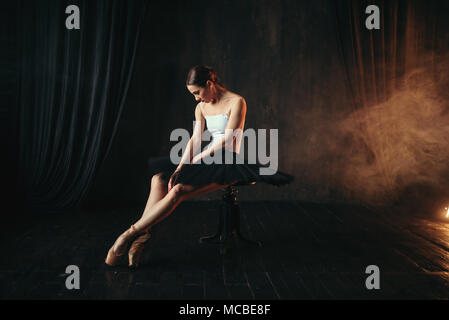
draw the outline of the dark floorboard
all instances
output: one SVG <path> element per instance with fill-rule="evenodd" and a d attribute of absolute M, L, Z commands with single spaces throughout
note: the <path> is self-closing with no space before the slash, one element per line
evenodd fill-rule
<path fill-rule="evenodd" d="M 103 210 L 63 213 L 31 219 L 24 228 L 18 228 L 5 235 L 0 246 L 3 257 L 0 267 L 0 298 L 5 299 L 265 299 L 273 300 L 312 299 L 449 299 L 449 223 L 412 215 L 396 214 L 393 209 L 383 212 L 360 206 L 301 203 L 294 201 L 273 202 L 267 201 L 241 202 L 242 233 L 251 239 L 262 241 L 263 246 L 259 248 L 237 242 L 225 255 L 220 254 L 219 246 L 200 244 L 198 238 L 207 234 L 213 234 L 217 226 L 217 202 L 188 202 L 183 203 L 162 223 L 154 227 L 139 269 L 131 270 L 126 267 L 108 268 L 103 262 L 106 254 L 116 237 L 133 223 L 139 214 L 139 210 Z M 77 265 L 81 272 L 81 290 L 68 290 L 65 285 L 66 276 L 65 269 L 68 265 Z M 377 265 L 380 269 L 380 290 L 368 290 L 365 286 L 367 265 Z"/>

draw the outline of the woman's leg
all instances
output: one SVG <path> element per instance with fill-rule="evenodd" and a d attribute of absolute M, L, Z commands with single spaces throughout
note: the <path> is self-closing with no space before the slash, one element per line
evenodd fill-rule
<path fill-rule="evenodd" d="M 166 196 L 168 192 L 168 182 L 164 179 L 162 179 L 162 174 L 160 173 L 153 175 L 153 176 L 151 180 L 150 193 L 144 210 L 141 218 L 145 217 L 149 211 L 152 206 Z M 156 221 L 155 224 L 156 224 L 160 221 Z M 148 230 L 149 228 L 145 229 Z"/>
<path fill-rule="evenodd" d="M 167 195 L 168 189 L 168 182 L 161 178 L 162 174 L 156 174 L 152 176 L 150 188 L 150 193 L 143 213 L 141 218 L 145 217 L 153 205 L 162 199 Z M 114 243 L 114 251 L 117 255 L 121 255 L 128 238 L 135 235 L 135 230 L 128 229 L 118 237 Z M 140 233 L 148 231 L 149 227 L 139 232 Z M 154 222 L 157 223 L 158 221 Z"/>
<path fill-rule="evenodd" d="M 152 206 L 145 213 L 133 226 L 138 230 L 147 230 L 157 223 L 158 223 L 170 215 L 173 211 L 182 201 L 204 194 L 227 187 L 229 185 L 221 185 L 214 183 L 200 187 L 196 187 L 188 185 L 178 184 L 173 187 L 166 195 L 165 197 L 157 202 Z"/>
<path fill-rule="evenodd" d="M 154 225 L 169 216 L 178 205 L 183 201 L 199 195 L 204 194 L 227 187 L 223 185 L 219 185 L 215 183 L 200 187 L 178 184 L 173 187 L 163 198 L 158 201 L 157 200 L 160 195 L 164 193 L 164 190 L 161 186 L 159 189 L 159 183 L 164 184 L 158 178 L 154 178 L 155 182 L 155 189 L 152 188 L 147 205 L 142 216 L 133 226 L 135 228 L 130 228 L 120 235 L 114 244 L 114 251 L 117 255 L 121 255 L 129 239 L 150 229 Z"/>

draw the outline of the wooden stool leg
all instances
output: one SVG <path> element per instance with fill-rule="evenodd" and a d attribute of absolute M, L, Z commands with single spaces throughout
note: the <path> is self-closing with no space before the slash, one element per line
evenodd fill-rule
<path fill-rule="evenodd" d="M 226 253 L 232 242 L 237 241 L 261 247 L 262 245 L 260 241 L 255 241 L 248 239 L 241 234 L 240 223 L 240 207 L 237 200 L 237 190 L 233 187 L 227 187 L 223 198 L 223 206 L 220 206 L 219 224 L 217 233 L 215 235 L 203 237 L 199 239 L 200 243 L 217 244 L 222 245 L 220 250 L 222 254 Z"/>

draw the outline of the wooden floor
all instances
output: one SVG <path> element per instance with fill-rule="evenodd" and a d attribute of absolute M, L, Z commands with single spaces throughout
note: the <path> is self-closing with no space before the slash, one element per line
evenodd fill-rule
<path fill-rule="evenodd" d="M 1 246 L 2 258 L 0 268 L 0 298 L 6 299 L 251 299 L 449 299 L 449 223 L 390 213 L 379 213 L 363 207 L 286 202 L 241 202 L 243 231 L 248 237 L 262 241 L 264 247 L 238 246 L 223 257 L 216 246 L 199 244 L 198 237 L 215 232 L 218 202 L 183 202 L 168 219 L 153 229 L 153 237 L 146 248 L 141 268 L 135 271 L 123 267 L 111 269 L 103 264 L 106 253 L 116 237 L 130 225 L 140 210 L 90 211 L 59 215 L 55 218 L 40 218 L 33 222 L 25 222 L 26 228 L 3 240 Z M 65 269 L 67 265 L 78 265 L 81 272 L 81 290 L 67 290 L 65 286 Z M 380 269 L 380 290 L 367 290 L 365 286 L 365 267 L 376 264 Z"/>

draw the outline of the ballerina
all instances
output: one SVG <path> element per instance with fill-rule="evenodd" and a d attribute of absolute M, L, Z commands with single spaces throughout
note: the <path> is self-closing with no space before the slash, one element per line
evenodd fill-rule
<path fill-rule="evenodd" d="M 174 164 L 169 157 L 161 157 L 150 161 L 150 165 L 156 173 L 152 176 L 150 192 L 144 211 L 140 219 L 118 237 L 108 252 L 105 263 L 110 266 L 114 266 L 118 264 L 128 250 L 128 265 L 133 268 L 138 266 L 144 245 L 150 237 L 149 229 L 170 215 L 177 206 L 183 201 L 233 185 L 254 183 L 259 181 L 275 185 L 281 185 L 289 183 L 293 180 L 293 176 L 278 171 L 273 175 L 260 175 L 258 169 L 263 165 L 257 164 L 250 164 L 244 161 L 236 163 L 235 159 L 239 157 L 239 153 L 242 136 L 231 134 L 236 130 L 243 130 L 247 108 L 245 99 L 239 95 L 228 90 L 218 80 L 217 74 L 212 68 L 204 66 L 195 66 L 190 69 L 186 82 L 187 89 L 195 98 L 198 103 L 195 110 L 195 125 L 193 133 L 178 165 Z M 203 164 L 203 160 L 211 158 L 217 152 L 222 154 L 222 160 L 228 155 L 235 160 L 230 164 Z M 203 151 L 193 156 L 198 150 L 206 123 L 212 135 L 212 140 Z"/>

